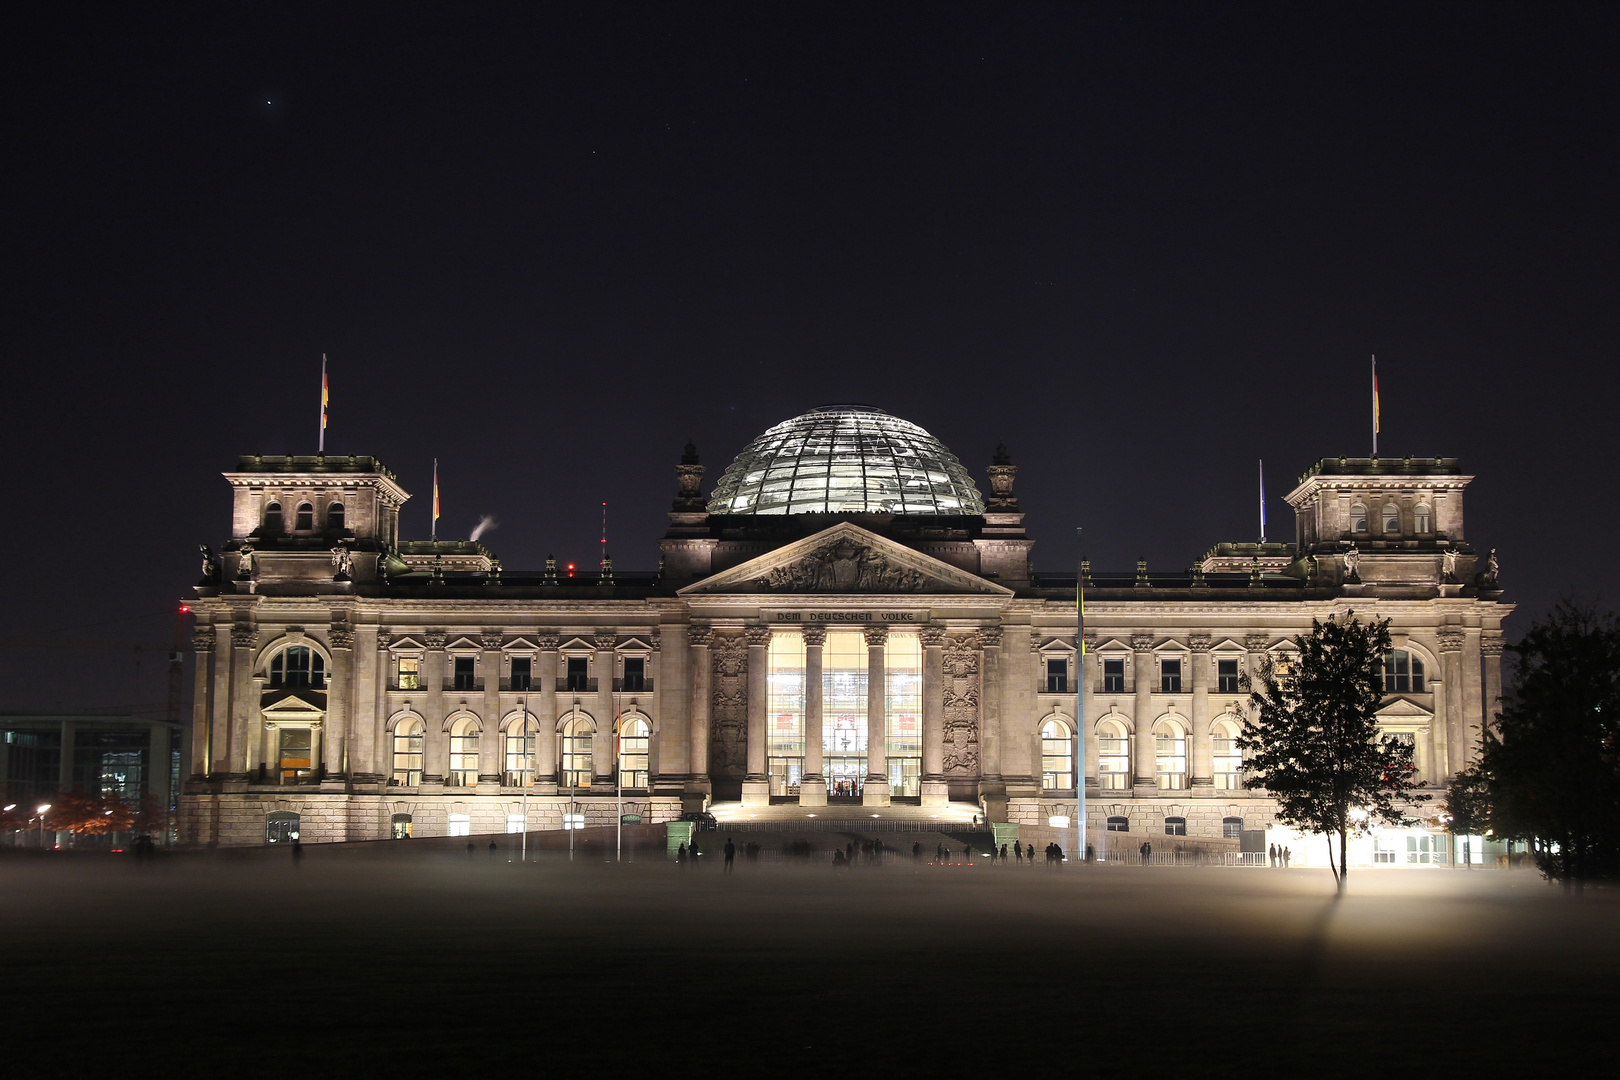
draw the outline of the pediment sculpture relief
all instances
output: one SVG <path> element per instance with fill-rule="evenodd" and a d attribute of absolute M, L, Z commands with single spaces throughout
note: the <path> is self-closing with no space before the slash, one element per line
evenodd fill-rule
<path fill-rule="evenodd" d="M 839 539 L 811 552 L 798 562 L 774 568 L 754 581 L 766 589 L 785 591 L 868 592 L 907 592 L 921 589 L 930 579 L 919 571 L 896 564 L 883 554 L 848 539 Z"/>

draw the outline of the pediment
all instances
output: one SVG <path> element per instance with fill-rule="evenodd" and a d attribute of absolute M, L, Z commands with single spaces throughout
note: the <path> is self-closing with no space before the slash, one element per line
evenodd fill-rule
<path fill-rule="evenodd" d="M 446 647 L 446 652 L 464 652 L 468 651 L 483 652 L 483 646 L 480 642 L 469 637 L 461 636 L 450 642 Z"/>
<path fill-rule="evenodd" d="M 409 636 L 403 636 L 390 643 L 388 647 L 390 651 L 425 651 L 425 647 L 419 639 Z"/>
<path fill-rule="evenodd" d="M 1037 651 L 1042 654 L 1062 655 L 1071 656 L 1076 652 L 1075 647 L 1060 638 L 1055 638 L 1040 646 Z"/>
<path fill-rule="evenodd" d="M 321 719 L 325 714 L 324 702 L 318 703 L 305 695 L 308 691 L 292 690 L 268 704 L 261 704 L 261 711 L 264 717 L 270 720 L 287 721 L 303 719 Z"/>
<path fill-rule="evenodd" d="M 536 642 L 529 638 L 521 636 L 502 645 L 503 652 L 512 653 L 535 652 L 539 648 Z"/>
<path fill-rule="evenodd" d="M 1014 591 L 843 521 L 823 531 L 720 572 L 678 591 L 679 596 L 750 593 L 770 595 L 819 594 L 910 595 L 917 594 L 969 594 L 1010 598 Z"/>
<path fill-rule="evenodd" d="M 1433 713 L 1419 705 L 1404 698 L 1399 698 L 1378 710 L 1376 714 L 1380 719 L 1397 719 L 1401 720 L 1414 719 L 1432 720 Z"/>
<path fill-rule="evenodd" d="M 598 650 L 594 643 L 576 635 L 560 644 L 559 651 L 563 653 L 578 653 L 585 652 L 594 653 Z"/>
<path fill-rule="evenodd" d="M 1087 651 L 1091 653 L 1128 653 L 1132 651 L 1132 647 L 1129 642 L 1115 637 L 1087 646 Z"/>
<path fill-rule="evenodd" d="M 1247 647 L 1242 643 L 1230 638 L 1225 638 L 1212 644 L 1209 651 L 1213 653 L 1247 653 Z"/>
<path fill-rule="evenodd" d="M 616 648 L 617 652 L 652 652 L 653 648 L 649 640 L 643 636 L 632 636 L 617 644 Z"/>

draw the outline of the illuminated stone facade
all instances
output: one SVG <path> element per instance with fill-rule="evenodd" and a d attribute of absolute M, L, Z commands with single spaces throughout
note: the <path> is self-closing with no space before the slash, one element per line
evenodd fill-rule
<path fill-rule="evenodd" d="M 1086 574 L 1086 663 L 1076 672 L 1075 573 L 1034 573 L 1011 461 L 1002 449 L 990 464 L 988 497 L 927 433 L 872 410 L 849 410 L 851 430 L 881 429 L 882 439 L 771 441 L 768 454 L 738 459 L 724 500 L 703 499 L 703 468 L 691 446 L 679 466 L 660 574 L 509 571 L 478 543 L 400 541 L 396 522 L 406 494 L 381 464 L 365 457 L 247 457 L 227 477 L 235 494 L 232 536 L 198 583 L 194 732 L 181 835 L 188 843 L 250 844 L 296 829 L 306 842 L 559 828 L 571 803 L 593 824 L 612 824 L 619 807 L 655 823 L 704 806 L 791 815 L 803 807 L 870 813 L 872 807 L 973 808 L 1042 844 L 1075 808 L 1076 677 L 1084 687 L 1084 778 L 1093 840 L 1228 850 L 1273 819 L 1268 799 L 1241 787 L 1232 737 L 1246 704 L 1241 678 L 1328 614 L 1389 618 L 1394 638 L 1383 723 L 1413 740 L 1421 777 L 1435 792 L 1467 761 L 1500 694 L 1503 603 L 1493 555 L 1482 557 L 1463 538 L 1463 476 L 1454 459 L 1324 459 L 1293 490 L 1298 544 L 1219 544 L 1187 573 Z M 845 421 L 818 409 L 795 430 L 822 431 Z M 819 501 L 842 512 L 796 512 Z"/>

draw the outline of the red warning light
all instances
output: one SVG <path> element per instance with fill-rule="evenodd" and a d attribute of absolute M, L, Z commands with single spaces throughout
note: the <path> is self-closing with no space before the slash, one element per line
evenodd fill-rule
<path fill-rule="evenodd" d="M 575 564 L 571 563 L 567 563 L 567 572 L 570 577 L 574 576 Z"/>
<path fill-rule="evenodd" d="M 181 605 L 179 609 L 180 614 L 185 614 L 190 612 L 190 609 L 188 605 Z"/>

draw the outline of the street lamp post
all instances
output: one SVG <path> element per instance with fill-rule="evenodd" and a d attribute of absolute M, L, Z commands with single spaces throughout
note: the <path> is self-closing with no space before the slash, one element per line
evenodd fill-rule
<path fill-rule="evenodd" d="M 36 811 L 39 817 L 39 848 L 44 851 L 43 831 L 46 812 L 50 809 L 52 804 L 41 804 Z"/>

